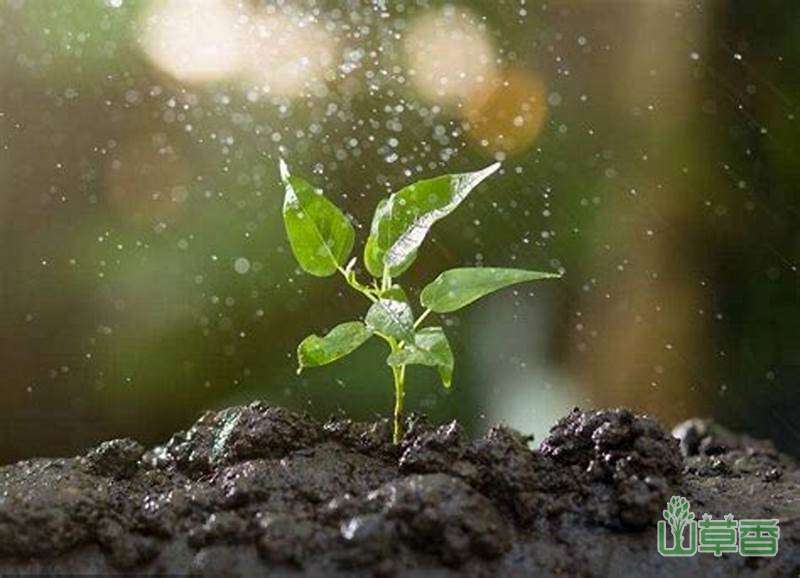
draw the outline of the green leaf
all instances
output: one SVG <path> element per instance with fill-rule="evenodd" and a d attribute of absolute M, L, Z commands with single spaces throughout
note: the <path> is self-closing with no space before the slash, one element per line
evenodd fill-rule
<path fill-rule="evenodd" d="M 414 338 L 413 326 L 414 324 L 413 313 L 408 303 L 400 300 L 382 298 L 373 304 L 368 311 L 365 318 L 365 322 L 370 331 L 402 341 L 413 342 Z"/>
<path fill-rule="evenodd" d="M 325 365 L 347 355 L 355 350 L 371 337 L 372 333 L 361 320 L 339 324 L 323 337 L 312 335 L 305 338 L 298 346 L 297 353 L 299 366 L 298 373 L 304 368 Z"/>
<path fill-rule="evenodd" d="M 390 299 L 398 301 L 408 302 L 407 296 L 403 288 L 399 285 L 394 285 L 381 293 L 380 296 L 386 299 Z"/>
<path fill-rule="evenodd" d="M 285 227 L 293 253 L 299 264 L 305 271 L 313 275 L 323 277 L 332 275 L 337 269 L 345 263 L 353 247 L 355 235 L 354 228 L 346 216 L 332 203 L 321 194 L 316 192 L 308 182 L 298 177 L 290 175 L 285 162 L 281 158 L 280 163 L 281 178 L 285 186 L 283 213 Z"/>
<path fill-rule="evenodd" d="M 559 278 L 561 274 L 502 268 L 458 268 L 443 272 L 432 282 L 424 288 L 420 295 L 420 300 L 423 306 L 437 313 L 448 313 L 459 309 L 477 300 L 486 295 L 508 286 L 523 282 L 546 279 Z"/>
<path fill-rule="evenodd" d="M 391 354 L 387 359 L 387 363 L 392 366 L 398 366 L 414 364 L 436 367 L 438 371 L 443 384 L 447 388 L 451 388 L 454 363 L 452 351 L 448 340 L 441 327 L 429 327 L 420 330 L 415 334 L 414 345 L 406 347 Z"/>
<path fill-rule="evenodd" d="M 364 260 L 368 270 L 374 277 L 381 277 L 386 266 L 391 276 L 398 276 L 412 264 L 420 247 L 433 224 L 453 211 L 479 183 L 499 169 L 501 163 L 496 163 L 479 171 L 468 173 L 441 176 L 436 178 L 420 181 L 400 190 L 378 204 L 371 226 L 371 231 L 365 247 Z"/>

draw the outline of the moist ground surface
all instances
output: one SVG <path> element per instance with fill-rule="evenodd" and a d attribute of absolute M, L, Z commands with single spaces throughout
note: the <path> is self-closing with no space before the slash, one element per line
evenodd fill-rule
<path fill-rule="evenodd" d="M 529 437 L 498 425 L 476 440 L 467 439 L 456 422 L 435 427 L 422 418 L 411 417 L 402 445 L 393 447 L 388 422 L 361 424 L 338 420 L 321 423 L 281 408 L 256 403 L 205 414 L 189 430 L 175 434 L 165 445 L 148 450 L 129 439 L 111 440 L 74 459 L 35 459 L 0 468 L 0 574 L 77 573 L 191 574 L 214 576 L 794 576 L 800 575 L 800 469 L 768 443 L 735 435 L 710 422 L 692 419 L 668 434 L 652 419 L 621 409 L 586 412 L 575 410 L 561 420 L 535 451 Z M 705 511 L 719 518 L 731 511 L 738 518 L 780 518 L 781 524 L 780 552 L 776 558 L 745 558 L 735 555 L 664 559 L 656 551 L 656 525 L 670 495 L 687 496 L 698 519 Z"/>

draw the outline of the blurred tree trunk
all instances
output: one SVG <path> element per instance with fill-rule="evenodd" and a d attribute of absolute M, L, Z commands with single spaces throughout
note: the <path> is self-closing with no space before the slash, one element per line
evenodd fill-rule
<path fill-rule="evenodd" d="M 714 138 L 696 121 L 703 105 L 695 73 L 713 17 L 711 7 L 700 11 L 682 2 L 595 2 L 592 7 L 599 12 L 615 11 L 625 24 L 616 23 L 614 31 L 628 34 L 616 40 L 618 81 L 608 83 L 616 88 L 609 115 L 622 121 L 620 130 L 634 130 L 636 147 L 628 149 L 621 134 L 610 135 L 630 163 L 631 171 L 617 176 L 616 188 L 600 220 L 608 245 L 595 248 L 605 273 L 592 292 L 580 294 L 584 326 L 595 335 L 589 342 L 590 354 L 576 353 L 573 364 L 582 382 L 589 385 L 591 403 L 600 406 L 624 404 L 654 412 L 667 422 L 703 411 L 714 353 L 708 341 L 706 324 L 714 317 L 705 301 L 701 209 L 705 191 L 710 189 L 715 162 L 698 163 Z M 702 142 L 706 150 L 697 150 Z"/>

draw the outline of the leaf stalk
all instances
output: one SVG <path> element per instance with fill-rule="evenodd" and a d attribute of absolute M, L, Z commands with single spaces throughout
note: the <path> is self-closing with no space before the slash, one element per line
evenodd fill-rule
<path fill-rule="evenodd" d="M 368 286 L 361 284 L 356 278 L 355 273 L 351 268 L 345 269 L 341 267 L 338 267 L 339 272 L 343 275 L 348 285 L 360 292 L 372 302 L 374 303 L 378 301 L 375 290 Z"/>
<path fill-rule="evenodd" d="M 432 311 L 430 308 L 426 308 L 425 310 L 415 322 L 413 326 L 416 330 L 419 326 L 427 317 Z"/>

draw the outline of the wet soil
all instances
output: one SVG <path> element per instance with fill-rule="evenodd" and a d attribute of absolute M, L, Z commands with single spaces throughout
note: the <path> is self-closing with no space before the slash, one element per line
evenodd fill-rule
<path fill-rule="evenodd" d="M 654 420 L 623 409 L 584 412 L 576 409 L 561 420 L 536 450 L 530 437 L 497 425 L 479 439 L 467 440 L 457 422 L 435 426 L 420 417 L 411 417 L 401 446 L 392 446 L 389 422 L 360 424 L 336 419 L 323 424 L 281 408 L 256 403 L 205 414 L 189 430 L 175 434 L 165 445 L 148 450 L 129 438 L 110 441 L 71 459 L 35 459 L 0 468 L 0 574 L 92 573 L 187 574 L 218 576 L 794 576 L 800 575 L 800 470 L 795 462 L 775 451 L 770 443 L 736 435 L 708 421 L 689 420 L 669 434 Z M 674 493 L 688 497 L 695 512 L 781 520 L 780 552 L 776 558 L 700 555 L 693 558 L 665 559 L 657 555 L 655 526 L 667 501 Z"/>

